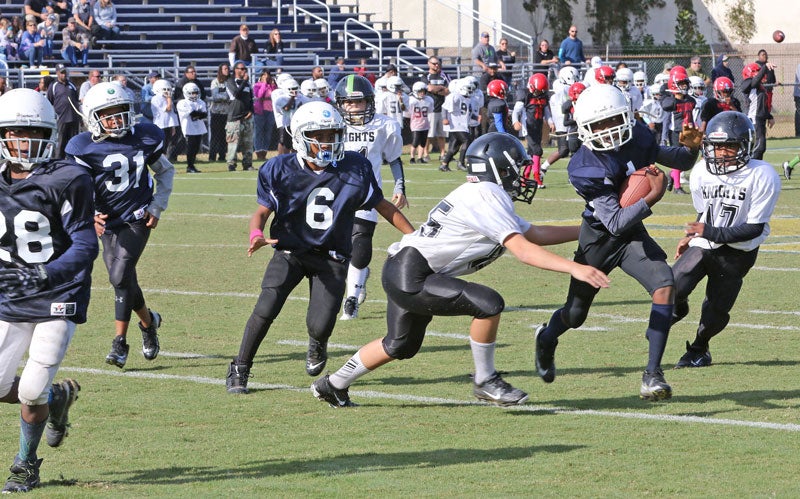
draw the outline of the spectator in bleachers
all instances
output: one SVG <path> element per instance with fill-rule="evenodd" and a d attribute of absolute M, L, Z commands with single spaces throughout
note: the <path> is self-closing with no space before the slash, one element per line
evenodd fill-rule
<path fill-rule="evenodd" d="M 57 1 L 50 0 L 48 3 L 52 10 L 58 17 L 59 24 L 62 17 L 71 15 L 72 10 L 73 6 L 71 0 L 55 0 Z"/>
<path fill-rule="evenodd" d="M 19 46 L 19 56 L 21 60 L 29 62 L 29 67 L 34 68 L 42 64 L 43 51 L 45 43 L 37 29 L 37 24 L 33 21 L 26 21 L 26 31 L 22 34 Z"/>
<path fill-rule="evenodd" d="M 577 36 L 577 27 L 573 25 L 569 27 L 568 36 L 562 41 L 558 52 L 558 56 L 562 64 L 583 64 L 586 59 L 583 50 L 583 43 Z"/>
<path fill-rule="evenodd" d="M 54 80 L 54 78 L 48 75 L 49 76 L 42 76 L 39 81 L 38 85 L 33 89 L 46 97 L 47 90 Z"/>
<path fill-rule="evenodd" d="M 79 32 L 86 36 L 88 40 L 91 36 L 91 29 L 94 22 L 92 6 L 88 0 L 78 0 L 73 7 L 73 18 L 76 22 Z"/>
<path fill-rule="evenodd" d="M 151 105 L 152 98 L 155 94 L 153 90 L 153 85 L 160 77 L 159 73 L 155 71 L 150 71 L 147 76 L 147 82 L 142 87 L 140 92 L 141 98 L 141 112 L 147 123 L 153 120 Z"/>
<path fill-rule="evenodd" d="M 229 171 L 236 171 L 236 155 L 238 150 L 242 155 L 242 165 L 244 172 L 253 170 L 252 162 L 253 150 L 253 94 L 248 75 L 247 67 L 243 61 L 236 61 L 234 65 L 234 76 L 226 80 L 226 88 L 231 99 L 231 103 L 225 129 L 227 145 L 226 161 Z"/>
<path fill-rule="evenodd" d="M 230 65 L 227 63 L 223 63 L 218 66 L 216 77 L 212 80 L 210 88 L 211 94 L 210 116 L 209 161 L 223 160 L 227 153 L 227 144 L 225 136 L 225 127 L 230 106 L 230 98 L 227 92 L 226 86 L 226 82 L 230 76 Z"/>
<path fill-rule="evenodd" d="M 254 108 L 254 148 L 257 159 L 262 161 L 266 159 L 268 150 L 275 148 L 275 142 L 273 139 L 276 129 L 272 99 L 272 93 L 278 86 L 267 68 L 260 73 L 258 82 L 253 86 Z"/>
<path fill-rule="evenodd" d="M 252 55 L 258 53 L 257 45 L 253 38 L 249 37 L 249 27 L 245 24 L 241 24 L 239 30 L 239 34 L 234 37 L 230 44 L 230 49 L 228 55 L 229 62 L 232 66 L 235 61 L 239 60 L 244 62 L 248 67 L 251 63 Z"/>
<path fill-rule="evenodd" d="M 316 80 L 319 79 L 323 79 L 325 78 L 324 73 L 324 69 L 320 66 L 314 66 L 311 71 L 311 75 L 312 79 Z"/>
<path fill-rule="evenodd" d="M 15 61 L 19 60 L 18 48 L 21 35 L 24 30 L 24 23 L 21 16 L 14 16 L 5 28 L 4 52 L 7 61 Z"/>
<path fill-rule="evenodd" d="M 282 40 L 282 36 L 278 28 L 275 28 L 271 31 L 269 39 L 266 45 L 265 51 L 268 55 L 267 60 L 269 65 L 270 61 L 278 66 L 283 66 L 283 60 L 284 44 Z"/>
<path fill-rule="evenodd" d="M 47 17 L 46 8 L 49 2 L 48 0 L 24 0 L 24 13 L 26 20 L 33 19 L 35 24 L 39 22 L 43 22 Z"/>
<path fill-rule="evenodd" d="M 112 0 L 97 0 L 93 8 L 93 13 L 94 23 L 91 28 L 92 32 L 93 43 L 98 40 L 105 40 L 114 38 L 119 35 L 120 29 L 117 23 L 117 12 Z"/>
<path fill-rule="evenodd" d="M 46 20 L 38 24 L 37 30 L 44 41 L 43 52 L 43 59 L 49 60 L 53 60 L 53 40 L 54 40 L 57 27 L 57 16 L 54 14 L 49 14 Z"/>
<path fill-rule="evenodd" d="M 359 62 L 359 66 L 354 67 L 353 70 L 354 74 L 364 77 L 374 86 L 376 81 L 375 75 L 368 69 L 367 64 L 367 57 L 362 57 Z"/>
<path fill-rule="evenodd" d="M 539 73 L 548 76 L 549 70 L 549 66 L 554 65 L 558 65 L 559 59 L 554 53 L 550 47 L 548 40 L 542 39 L 539 44 L 539 48 L 534 55 L 534 63 L 540 66 L 534 67 L 533 73 Z M 507 79 L 507 83 L 509 83 Z"/>
<path fill-rule="evenodd" d="M 120 85 L 124 90 L 132 103 L 133 108 L 132 110 L 137 114 L 140 110 L 140 104 L 136 98 L 136 94 L 128 85 L 128 80 L 126 75 L 122 74 L 118 74 L 114 77 L 114 81 Z"/>
<path fill-rule="evenodd" d="M 338 82 L 346 76 L 347 72 L 345 65 L 345 61 L 343 56 L 339 56 L 336 60 L 336 64 L 332 67 L 327 78 L 330 88 L 336 88 Z"/>
<path fill-rule="evenodd" d="M 173 96 L 173 100 L 176 102 L 184 98 L 182 89 L 185 84 L 190 81 L 196 83 L 200 89 L 202 99 L 206 100 L 207 95 L 205 90 L 206 86 L 205 83 L 197 78 L 197 72 L 196 67 L 192 65 L 188 65 L 184 70 L 184 74 L 175 84 Z"/>
<path fill-rule="evenodd" d="M 510 85 L 512 78 L 512 71 L 513 65 L 516 61 L 516 51 L 509 51 L 507 38 L 501 38 L 499 42 L 499 48 L 496 48 L 497 57 L 505 64 L 505 70 L 500 73 L 504 80 Z M 556 57 L 556 64 L 558 61 Z"/>
<path fill-rule="evenodd" d="M 88 41 L 85 34 L 80 33 L 77 29 L 77 24 L 74 18 L 69 18 L 66 26 L 62 32 L 62 49 L 61 54 L 63 59 L 69 61 L 71 66 L 78 66 L 78 57 L 80 57 L 81 65 L 86 67 L 88 60 Z"/>
<path fill-rule="evenodd" d="M 90 88 L 95 85 L 101 81 L 101 74 L 99 70 L 94 69 L 89 71 L 87 80 L 83 82 L 80 88 L 79 93 L 79 101 L 82 103 L 84 97 Z"/>
<path fill-rule="evenodd" d="M 57 66 L 57 78 L 49 87 L 47 91 L 47 98 L 53 106 L 57 115 L 57 133 L 58 140 L 57 147 L 56 158 L 65 158 L 64 153 L 66 145 L 72 137 L 78 134 L 80 130 L 81 116 L 78 111 L 79 107 L 78 91 L 74 84 L 70 81 L 67 69 L 62 63 Z"/>
<path fill-rule="evenodd" d="M 717 59 L 717 63 L 711 72 L 711 78 L 712 84 L 719 77 L 723 76 L 729 78 L 732 82 L 736 81 L 733 73 L 728 66 L 729 62 L 729 56 L 726 54 L 720 54 Z"/>
<path fill-rule="evenodd" d="M 471 54 L 473 62 L 473 70 L 475 75 L 478 76 L 482 74 L 490 63 L 497 64 L 500 70 L 505 70 L 505 64 L 499 59 L 495 49 L 489 42 L 489 32 L 482 32 L 478 43 L 473 48 Z"/>

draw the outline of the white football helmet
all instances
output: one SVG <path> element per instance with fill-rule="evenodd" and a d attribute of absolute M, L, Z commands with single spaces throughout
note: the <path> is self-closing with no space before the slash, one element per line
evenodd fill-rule
<path fill-rule="evenodd" d="M 424 96 L 427 91 L 427 86 L 424 82 L 418 81 L 413 84 L 412 89 L 413 94 L 418 98 L 420 98 L 424 97 Z"/>
<path fill-rule="evenodd" d="M 633 82 L 633 73 L 631 69 L 627 68 L 621 68 L 616 71 L 615 78 L 615 85 L 619 88 L 623 90 L 630 90 Z"/>
<path fill-rule="evenodd" d="M 660 73 L 656 75 L 654 79 L 654 83 L 659 85 L 660 86 L 666 84 L 669 78 L 668 74 Z"/>
<path fill-rule="evenodd" d="M 567 88 L 579 80 L 579 72 L 575 67 L 571 66 L 565 66 L 559 70 L 558 74 L 558 78 L 560 82 Z"/>
<path fill-rule="evenodd" d="M 330 88 L 327 82 L 324 78 L 318 78 L 320 79 L 313 80 L 315 84 L 317 91 L 318 95 L 323 99 L 327 97 L 330 91 Z"/>
<path fill-rule="evenodd" d="M 459 94 L 465 97 L 471 97 L 475 89 L 470 80 L 466 78 L 463 78 L 458 80 L 457 90 Z"/>
<path fill-rule="evenodd" d="M 103 82 L 92 86 L 85 96 L 82 107 L 82 112 L 86 127 L 92 133 L 92 139 L 97 142 L 104 140 L 109 137 L 120 138 L 129 132 L 135 124 L 135 116 L 132 102 L 128 93 L 117 82 Z M 119 107 L 123 109 L 112 114 L 103 113 L 103 111 L 112 107 Z"/>
<path fill-rule="evenodd" d="M 401 77 L 397 76 L 393 76 L 388 78 L 387 85 L 387 90 L 392 93 L 396 93 L 403 90 L 404 83 Z"/>
<path fill-rule="evenodd" d="M 276 76 L 276 83 L 279 88 L 281 88 L 281 84 L 285 81 L 294 78 L 291 74 L 286 72 L 282 72 Z"/>
<path fill-rule="evenodd" d="M 690 83 L 690 87 L 694 96 L 704 96 L 706 88 L 705 81 L 704 83 L 703 79 L 697 76 L 690 76 L 689 79 Z"/>
<path fill-rule="evenodd" d="M 611 85 L 592 85 L 580 94 L 574 108 L 574 118 L 577 123 L 579 139 L 590 149 L 596 151 L 606 151 L 619 148 L 632 139 L 634 122 L 633 115 L 629 101 L 620 89 Z"/>
<path fill-rule="evenodd" d="M 281 89 L 286 91 L 290 96 L 295 97 L 300 90 L 300 86 L 296 80 L 292 78 L 288 78 L 279 83 L 278 86 Z"/>
<path fill-rule="evenodd" d="M 184 98 L 190 101 L 194 102 L 199 100 L 200 96 L 200 91 L 199 87 L 196 83 L 192 82 L 188 82 L 183 86 L 182 91 Z"/>
<path fill-rule="evenodd" d="M 153 90 L 154 94 L 159 95 L 166 97 L 172 96 L 174 89 L 174 87 L 171 82 L 165 79 L 158 79 L 153 85 Z"/>
<path fill-rule="evenodd" d="M 648 88 L 650 88 L 650 92 L 653 97 L 660 97 L 661 95 L 661 91 L 662 85 L 658 84 L 659 83 L 655 83 Z"/>
<path fill-rule="evenodd" d="M 24 88 L 17 88 L 7 92 L 0 97 L 0 156 L 4 159 L 19 165 L 24 170 L 29 171 L 39 164 L 51 159 L 55 151 L 57 140 L 57 120 L 55 110 L 48 100 L 40 93 L 32 89 Z M 5 136 L 9 128 L 36 128 L 44 130 L 44 134 L 41 139 L 27 138 L 9 138 Z M 13 143 L 17 155 L 12 155 L 8 145 Z M 24 157 L 19 151 L 27 151 Z M 27 141 L 27 149 L 23 146 Z"/>
<path fill-rule="evenodd" d="M 344 157 L 344 136 L 346 125 L 340 113 L 330 104 L 319 101 L 313 101 L 300 106 L 295 112 L 291 120 L 291 128 L 293 147 L 301 158 L 321 167 L 325 167 L 340 160 Z M 308 132 L 316 131 L 319 130 L 335 130 L 336 136 L 333 143 L 321 143 L 317 140 L 308 136 Z M 311 145 L 316 145 L 318 150 L 315 155 L 311 149 Z M 323 149 L 322 146 L 331 146 L 327 149 Z"/>
<path fill-rule="evenodd" d="M 641 90 L 647 85 L 647 79 L 646 75 L 644 71 L 636 71 L 633 75 L 633 82 L 635 86 Z"/>
<path fill-rule="evenodd" d="M 310 99 L 315 99 L 317 96 L 317 87 L 313 80 L 307 79 L 301 83 L 300 88 L 300 93 L 304 96 Z"/>

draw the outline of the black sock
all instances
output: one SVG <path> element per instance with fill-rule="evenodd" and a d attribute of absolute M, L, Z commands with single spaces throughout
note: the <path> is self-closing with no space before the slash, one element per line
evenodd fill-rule
<path fill-rule="evenodd" d="M 649 321 L 649 325 L 646 333 L 646 337 L 649 342 L 649 357 L 646 370 L 651 373 L 660 368 L 662 359 L 671 325 L 673 308 L 673 305 L 668 305 L 652 304 Z"/>

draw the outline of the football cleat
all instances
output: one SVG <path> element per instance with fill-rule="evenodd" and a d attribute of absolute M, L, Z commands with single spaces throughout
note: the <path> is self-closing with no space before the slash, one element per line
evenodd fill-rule
<path fill-rule="evenodd" d="M 357 297 L 359 306 L 365 302 L 367 294 L 366 283 L 370 276 L 370 271 L 369 267 L 365 267 L 365 274 L 364 283 L 358 291 Z"/>
<path fill-rule="evenodd" d="M 343 313 L 339 320 L 349 320 L 356 319 L 358 315 L 359 302 L 357 296 L 351 296 L 346 298 L 343 307 Z"/>
<path fill-rule="evenodd" d="M 459 162 L 458 162 L 456 166 L 458 170 L 463 171 L 468 171 L 468 169 L 463 163 Z"/>
<path fill-rule="evenodd" d="M 543 324 L 537 327 L 535 335 L 535 364 L 538 374 L 545 383 L 553 383 L 556 374 L 556 370 L 554 360 L 554 353 L 558 342 L 557 341 L 551 346 L 546 346 L 538 340 L 541 333 L 547 325 Z"/>
<path fill-rule="evenodd" d="M 51 447 L 58 447 L 68 433 L 69 424 L 68 417 L 68 413 L 71 406 L 77 399 L 80 386 L 75 380 L 70 379 L 66 379 L 52 385 L 52 398 L 49 404 L 49 414 L 48 421 L 45 432 L 47 444 Z"/>
<path fill-rule="evenodd" d="M 447 164 L 443 163 L 439 165 L 439 171 L 444 172 L 448 172 L 452 171 Z"/>
<path fill-rule="evenodd" d="M 159 313 L 148 309 L 151 319 L 150 327 L 144 328 L 141 322 L 139 322 L 139 327 L 142 333 L 143 342 L 142 351 L 146 360 L 154 360 L 158 355 L 160 348 L 157 332 L 162 322 L 162 318 Z"/>
<path fill-rule="evenodd" d="M 786 179 L 786 180 L 790 180 L 793 169 L 793 167 L 789 166 L 789 162 L 785 161 L 782 166 L 783 166 L 784 175 Z"/>
<path fill-rule="evenodd" d="M 640 392 L 640 398 L 647 400 L 654 401 L 662 400 L 671 398 L 672 394 L 672 390 L 669 384 L 665 381 L 663 372 L 660 368 L 653 372 L 644 371 L 642 378 L 642 382 Z"/>
<path fill-rule="evenodd" d="M 328 374 L 312 383 L 311 390 L 314 396 L 319 399 L 328 403 L 333 408 L 354 407 L 358 405 L 354 403 L 349 398 L 348 388 L 340 389 L 335 389 L 330 383 Z"/>
<path fill-rule="evenodd" d="M 11 474 L 8 478 L 2 490 L 3 494 L 22 492 L 28 492 L 40 485 L 39 469 L 43 459 L 39 459 L 33 462 L 24 462 L 15 457 L 14 462 L 10 468 Z"/>
<path fill-rule="evenodd" d="M 230 363 L 226 379 L 226 388 L 228 393 L 233 394 L 246 394 L 250 392 L 247 387 L 248 379 L 251 375 L 249 366 L 246 364 L 238 364 L 235 360 Z"/>
<path fill-rule="evenodd" d="M 709 350 L 701 351 L 691 346 L 687 340 L 686 345 L 686 352 L 675 365 L 674 369 L 698 367 L 705 367 L 710 366 L 712 362 L 712 358 Z"/>
<path fill-rule="evenodd" d="M 311 376 L 316 376 L 320 374 L 326 365 L 327 359 L 327 342 L 320 342 L 310 337 L 306 360 L 306 372 Z"/>
<path fill-rule="evenodd" d="M 474 384 L 473 392 L 474 396 L 480 400 L 500 406 L 508 406 L 524 404 L 528 399 L 528 394 L 521 390 L 515 388 L 504 380 L 502 378 L 499 373 L 495 372 L 493 376 L 481 384 Z"/>
<path fill-rule="evenodd" d="M 106 363 L 122 368 L 123 368 L 126 362 L 129 350 L 129 346 L 126 342 L 125 336 L 115 336 L 112 342 L 111 352 L 106 356 Z"/>

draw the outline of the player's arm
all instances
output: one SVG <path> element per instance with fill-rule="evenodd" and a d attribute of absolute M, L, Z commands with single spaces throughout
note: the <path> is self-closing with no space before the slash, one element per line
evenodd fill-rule
<path fill-rule="evenodd" d="M 560 244 L 577 240 L 579 235 L 580 229 L 580 225 L 572 226 L 538 226 L 532 225 L 524 234 L 525 238 L 532 243 L 542 246 Z"/>
<path fill-rule="evenodd" d="M 409 206 L 405 193 L 405 181 L 402 161 L 400 157 L 397 157 L 389 162 L 390 169 L 395 182 L 393 191 L 392 202 L 397 208 L 401 209 Z"/>
<path fill-rule="evenodd" d="M 156 227 L 163 211 L 167 208 L 169 197 L 173 189 L 174 172 L 174 167 L 162 153 L 156 160 L 150 163 L 150 167 L 154 173 L 153 177 L 155 181 L 155 191 L 153 195 L 153 199 L 148 206 L 147 211 L 150 216 L 146 226 L 152 228 Z"/>
<path fill-rule="evenodd" d="M 592 198 L 592 204 L 594 208 L 594 217 L 601 221 L 608 231 L 615 235 L 620 235 L 652 214 L 647 198 L 643 198 L 630 206 L 624 208 L 620 207 L 618 194 L 610 190 L 606 193 Z M 664 189 L 665 191 L 666 181 L 664 181 Z M 652 204 L 656 202 L 651 200 Z"/>
<path fill-rule="evenodd" d="M 250 242 L 247 254 L 249 257 L 260 248 L 269 244 L 277 244 L 278 239 L 268 239 L 264 236 L 263 231 L 270 216 L 274 212 L 269 208 L 259 204 L 256 210 L 251 217 L 249 225 L 249 236 Z"/>
<path fill-rule="evenodd" d="M 524 104 L 520 101 L 516 101 L 513 108 L 512 113 L 512 126 L 516 131 L 520 131 L 522 128 L 524 123 L 523 122 L 525 116 L 524 111 Z"/>
<path fill-rule="evenodd" d="M 396 206 L 384 198 L 379 201 L 375 208 L 380 215 L 404 234 L 408 234 L 414 231 L 414 229 L 410 222 Z"/>
<path fill-rule="evenodd" d="M 686 146 L 680 145 L 676 146 L 658 146 L 657 156 L 654 161 L 670 168 L 682 171 L 690 171 L 696 163 L 698 158 L 699 150 L 693 150 Z"/>
<path fill-rule="evenodd" d="M 610 281 L 606 274 L 593 267 L 577 263 L 550 252 L 540 246 L 529 241 L 525 235 L 517 232 L 510 235 L 503 241 L 503 245 L 521 262 L 541 269 L 570 274 L 574 278 L 587 283 L 596 288 L 608 288 Z"/>

